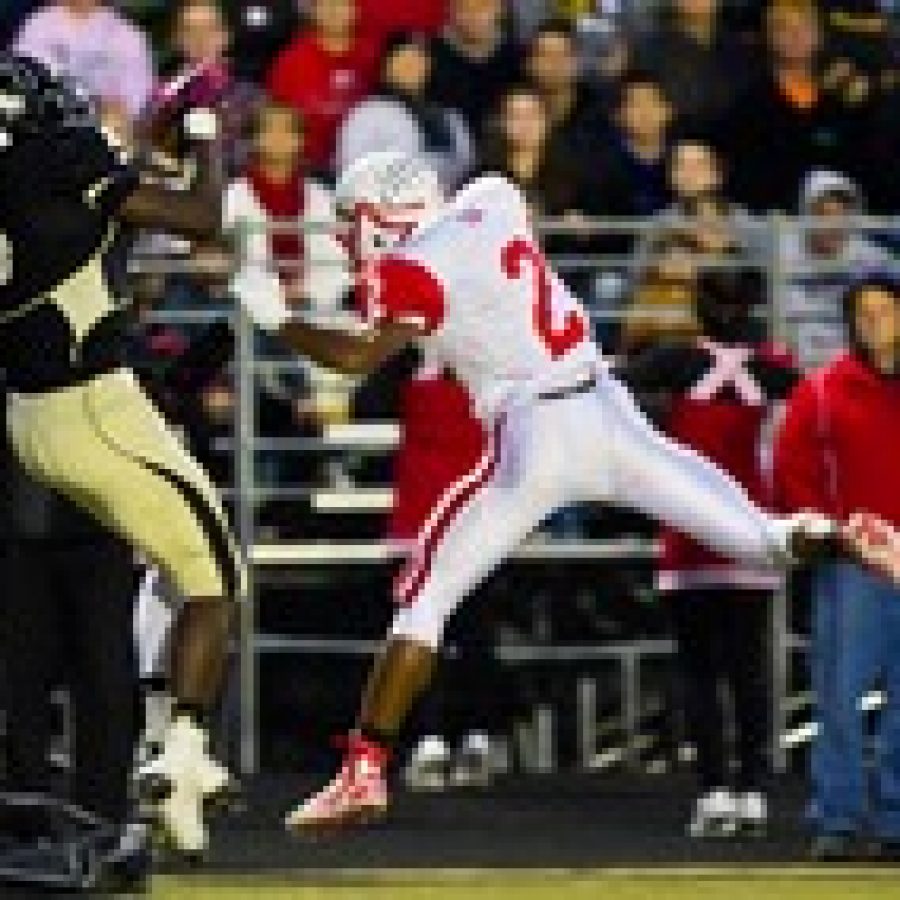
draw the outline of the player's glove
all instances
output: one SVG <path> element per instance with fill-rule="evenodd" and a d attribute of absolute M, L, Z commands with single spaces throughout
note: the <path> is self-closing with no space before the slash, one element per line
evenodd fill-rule
<path fill-rule="evenodd" d="M 247 264 L 240 269 L 231 281 L 230 290 L 254 324 L 261 329 L 268 331 L 277 331 L 289 320 L 290 314 L 282 284 L 277 275 L 266 268 L 261 266 Z"/>

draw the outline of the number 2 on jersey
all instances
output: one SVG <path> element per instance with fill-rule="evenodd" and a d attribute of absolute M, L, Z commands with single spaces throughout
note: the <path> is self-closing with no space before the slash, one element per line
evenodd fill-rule
<path fill-rule="evenodd" d="M 517 238 L 504 245 L 501 251 L 501 264 L 505 275 L 512 280 L 523 279 L 527 267 L 531 268 L 534 289 L 533 310 L 533 320 L 536 332 L 554 359 L 562 357 L 586 338 L 586 326 L 582 316 L 575 310 L 570 310 L 560 328 L 554 328 L 552 304 L 552 286 L 546 262 L 541 252 L 530 242 L 521 238 Z"/>

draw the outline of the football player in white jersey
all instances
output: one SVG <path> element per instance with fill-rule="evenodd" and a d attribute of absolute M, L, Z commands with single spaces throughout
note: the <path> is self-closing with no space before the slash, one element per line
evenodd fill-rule
<path fill-rule="evenodd" d="M 338 188 L 338 202 L 351 226 L 369 328 L 360 333 L 341 332 L 290 319 L 273 277 L 247 263 L 233 286 L 251 317 L 317 362 L 350 373 L 367 373 L 409 343 L 418 344 L 463 382 L 492 435 L 485 457 L 437 505 L 395 586 L 397 610 L 387 641 L 370 677 L 343 766 L 333 781 L 290 813 L 286 823 L 292 830 L 339 826 L 383 815 L 388 802 L 385 772 L 392 745 L 415 699 L 428 686 L 446 622 L 465 597 L 549 514 L 573 501 L 593 499 L 629 506 L 653 516 L 728 555 L 777 566 L 842 544 L 842 531 L 828 521 L 811 515 L 778 520 L 755 507 L 734 480 L 697 455 L 663 438 L 640 413 L 623 387 L 610 375 L 591 337 L 587 313 L 547 264 L 533 236 L 526 205 L 518 189 L 501 177 L 477 178 L 450 200 L 443 199 L 435 175 L 415 159 L 392 152 L 365 156 L 346 171 Z"/>

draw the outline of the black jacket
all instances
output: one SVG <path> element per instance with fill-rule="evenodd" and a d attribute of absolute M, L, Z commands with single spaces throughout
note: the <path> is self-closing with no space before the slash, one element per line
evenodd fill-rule
<path fill-rule="evenodd" d="M 773 210 L 794 211 L 799 187 L 805 174 L 813 168 L 830 168 L 857 177 L 863 174 L 866 167 L 861 148 L 869 116 L 868 109 L 848 105 L 832 93 L 823 93 L 817 105 L 805 111 L 790 104 L 778 88 L 770 74 L 766 73 L 756 78 L 715 130 L 721 136 L 722 148 L 727 158 L 730 181 L 729 196 L 757 213 Z"/>

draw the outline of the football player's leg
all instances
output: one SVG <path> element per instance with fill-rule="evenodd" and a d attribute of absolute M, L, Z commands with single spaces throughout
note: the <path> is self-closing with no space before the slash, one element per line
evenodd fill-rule
<path fill-rule="evenodd" d="M 207 711 L 216 701 L 223 681 L 231 619 L 231 605 L 224 601 L 235 597 L 238 589 L 237 553 L 217 493 L 202 468 L 193 460 L 146 396 L 134 382 L 112 381 L 88 395 L 87 403 L 96 432 L 109 449 L 107 479 L 108 513 L 113 524 L 167 573 L 187 602 L 174 623 L 171 645 L 171 676 L 176 697 L 181 705 Z"/>
<path fill-rule="evenodd" d="M 443 497 L 431 514 L 409 562 L 395 582 L 395 602 L 399 605 L 389 636 L 389 647 L 415 647 L 418 654 L 433 657 L 441 643 L 446 625 L 460 604 L 564 498 L 567 486 L 563 441 L 554 409 L 539 409 L 512 416 L 496 430 L 481 465 Z M 392 678 L 381 678 L 367 694 L 360 718 L 361 725 L 396 735 L 415 696 L 398 698 L 392 689 Z"/>
<path fill-rule="evenodd" d="M 231 612 L 224 599 L 235 594 L 238 576 L 234 546 L 216 492 L 202 469 L 187 453 L 130 374 L 115 373 L 74 389 L 14 401 L 9 416 L 11 439 L 22 464 L 37 477 L 68 496 L 162 567 L 189 602 L 172 638 L 172 674 L 178 696 L 184 704 L 209 707 L 215 703 L 222 679 Z"/>
<path fill-rule="evenodd" d="M 394 619 L 387 645 L 374 670 L 363 700 L 360 716 L 361 728 L 392 740 L 397 736 L 415 700 L 428 684 L 446 624 L 470 592 L 487 577 L 553 508 L 545 502 L 520 502 L 503 487 L 491 484 L 469 504 L 448 527 L 419 574 L 412 568 L 406 577 L 421 580 L 410 588 L 400 583 L 398 602 L 402 604 Z"/>
<path fill-rule="evenodd" d="M 612 454 L 607 464 L 612 466 L 610 500 L 630 506 L 688 534 L 712 549 L 729 556 L 762 564 L 771 564 L 785 554 L 787 536 L 783 523 L 769 516 L 751 501 L 743 488 L 731 477 L 694 451 L 668 439 L 658 432 L 637 408 L 628 392 L 614 381 L 604 382 L 601 401 L 604 405 L 603 420 Z"/>
<path fill-rule="evenodd" d="M 208 756 L 203 717 L 216 705 L 224 675 L 232 609 L 226 600 L 236 594 L 238 574 L 232 541 L 215 492 L 199 465 L 191 459 L 134 380 L 120 373 L 50 397 L 35 398 L 12 416 L 14 441 L 24 461 L 36 474 L 70 496 L 166 570 L 187 601 L 176 625 L 172 640 L 171 673 L 179 711 L 166 736 L 165 747 L 153 774 L 166 792 L 165 826 L 178 846 L 186 850 L 202 850 L 207 840 L 202 818 L 202 797 L 228 787 L 227 773 Z M 64 433 L 65 445 L 57 439 Z"/>
<path fill-rule="evenodd" d="M 356 821 L 384 811 L 387 799 L 383 773 L 392 747 L 414 703 L 429 684 L 445 626 L 469 592 L 485 579 L 556 506 L 561 498 L 563 483 L 553 467 L 552 450 L 545 457 L 547 466 L 539 469 L 540 452 L 514 447 L 514 440 L 505 440 L 499 459 L 490 451 L 477 469 L 445 496 L 432 515 L 409 566 L 398 577 L 395 593 L 399 607 L 384 649 L 371 673 L 347 757 L 338 776 L 324 789 L 289 814 L 286 824 L 293 828 L 319 827 Z"/>
<path fill-rule="evenodd" d="M 70 666 L 75 715 L 75 766 L 73 776 L 73 796 L 77 804 L 101 816 L 105 821 L 119 825 L 127 822 L 135 741 L 137 737 L 137 670 L 133 640 L 129 640 L 132 613 L 128 601 L 134 590 L 134 556 L 128 545 L 107 533 L 90 541 L 67 547 L 60 554 L 59 565 L 67 581 L 59 589 L 72 621 Z"/>

